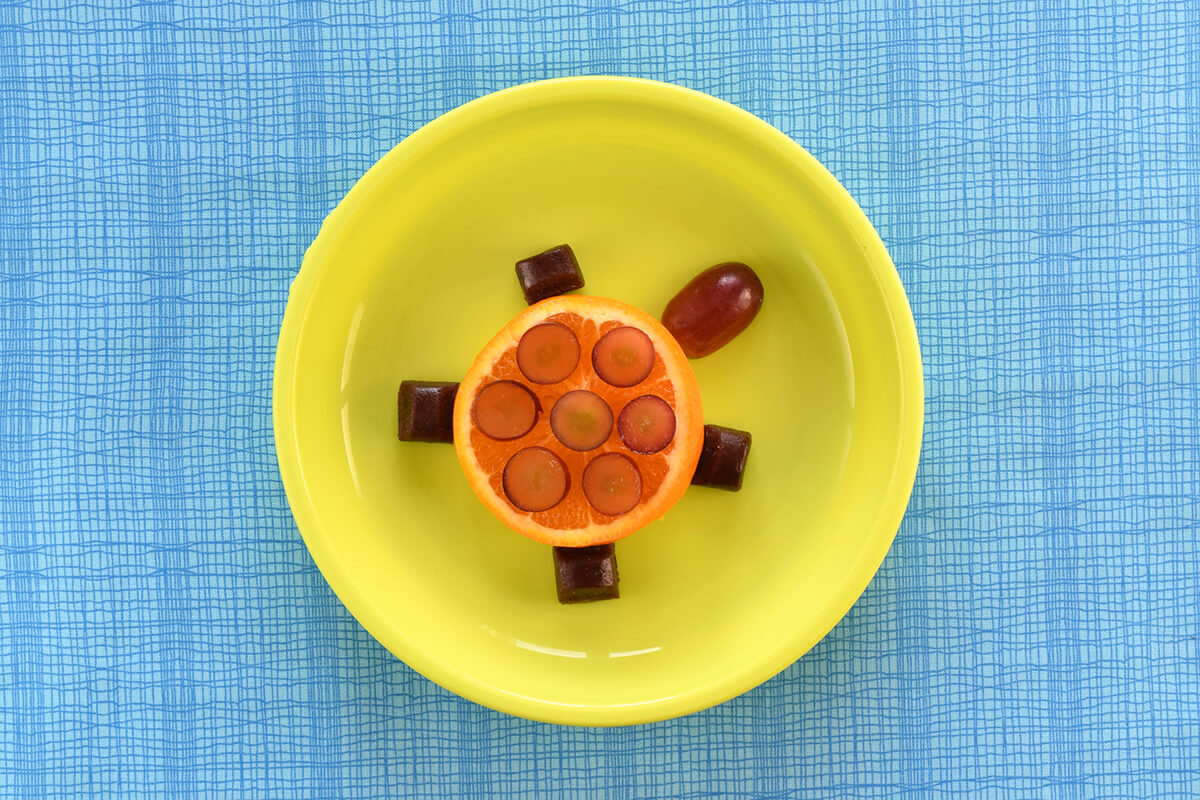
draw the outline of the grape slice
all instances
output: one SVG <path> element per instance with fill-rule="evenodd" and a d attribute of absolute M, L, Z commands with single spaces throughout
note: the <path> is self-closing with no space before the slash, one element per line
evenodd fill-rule
<path fill-rule="evenodd" d="M 580 347 L 577 337 L 567 326 L 554 322 L 546 322 L 531 327 L 520 339 L 517 350 L 516 358 L 519 369 L 531 382 L 546 385 L 562 381 L 572 373 L 579 361 Z"/>
<path fill-rule="evenodd" d="M 560 458 L 551 451 L 542 447 L 529 447 L 519 451 L 508 460 L 502 475 L 502 484 L 505 494 L 513 505 L 522 510 L 530 512 L 545 511 L 557 505 L 566 494 L 569 483 L 569 474 L 566 466 Z"/>
<path fill-rule="evenodd" d="M 617 426 L 618 433 L 623 443 L 632 451 L 641 454 L 652 454 L 661 451 L 673 440 L 676 428 L 676 420 L 674 412 L 669 404 L 661 398 L 653 395 L 644 395 L 629 402 L 618 415 Z"/>
<path fill-rule="evenodd" d="M 473 414 L 476 425 L 485 435 L 498 440 L 508 440 L 517 438 L 528 432 L 536 421 L 539 409 L 537 400 L 531 391 L 517 382 L 505 380 L 494 382 L 483 387 L 476 397 Z"/>
<path fill-rule="evenodd" d="M 643 381 L 652 371 L 655 359 L 654 345 L 648 335 L 636 328 L 626 326 L 617 328 L 602 336 L 593 348 L 592 359 L 593 368 L 601 379 L 613 386 L 620 387 L 631 387 Z"/>
<path fill-rule="evenodd" d="M 613 427 L 613 411 L 601 397 L 587 390 L 575 390 L 565 393 L 555 404 L 550 415 L 550 427 L 561 443 L 574 450 L 583 451 L 595 449 L 608 440 Z"/>
<path fill-rule="evenodd" d="M 640 472 L 631 458 L 618 453 L 606 453 L 595 458 L 585 467 L 582 480 L 582 487 L 586 498 L 597 511 L 608 516 L 618 516 L 631 510 L 640 502 L 642 489 Z"/>

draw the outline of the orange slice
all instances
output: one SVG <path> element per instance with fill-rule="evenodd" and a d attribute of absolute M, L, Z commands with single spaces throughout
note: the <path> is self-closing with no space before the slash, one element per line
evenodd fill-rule
<path fill-rule="evenodd" d="M 701 453 L 704 433 L 698 384 L 684 351 L 660 322 L 639 309 L 617 301 L 585 295 L 563 295 L 542 300 L 521 313 L 486 345 L 460 383 L 453 414 L 455 452 L 472 489 L 486 507 L 512 530 L 549 545 L 579 547 L 616 541 L 664 515 L 688 488 Z"/>

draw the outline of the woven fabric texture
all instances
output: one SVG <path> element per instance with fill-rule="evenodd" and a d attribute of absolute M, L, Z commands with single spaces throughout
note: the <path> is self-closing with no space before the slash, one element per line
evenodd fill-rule
<path fill-rule="evenodd" d="M 0 797 L 359 798 L 1158 798 L 1200 797 L 1200 11 L 1196 3 L 878 2 L 612 1 L 538 2 L 101 2 L 3 0 L 0 4 Z M 928 399 L 922 463 L 907 518 L 876 579 L 844 621 L 808 655 L 754 692 L 685 719 L 626 729 L 568 729 L 507 717 L 464 701 L 420 677 L 381 648 L 337 602 L 301 543 L 277 475 L 270 424 L 271 363 L 287 287 L 322 219 L 367 168 L 407 133 L 466 100 L 515 83 L 573 74 L 623 74 L 677 82 L 741 105 L 800 141 L 845 183 L 887 242 L 909 294 L 922 341 Z"/>

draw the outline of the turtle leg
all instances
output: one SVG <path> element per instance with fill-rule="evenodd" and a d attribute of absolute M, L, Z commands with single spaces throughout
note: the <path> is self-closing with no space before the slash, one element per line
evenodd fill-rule
<path fill-rule="evenodd" d="M 582 288 L 584 281 L 577 259 L 569 245 L 563 244 L 517 262 L 516 273 L 527 303 L 532 305 L 544 299 Z"/>
<path fill-rule="evenodd" d="M 713 425 L 704 425 L 704 440 L 701 455 L 691 484 L 734 491 L 740 490 L 751 442 L 751 434 L 744 431 Z"/>
<path fill-rule="evenodd" d="M 402 381 L 398 397 L 398 431 L 400 441 L 444 443 L 453 443 L 453 409 L 459 383 L 453 382 Z"/>
<path fill-rule="evenodd" d="M 619 580 L 614 543 L 574 548 L 566 547 L 553 547 L 557 593 L 559 602 L 565 604 L 619 598 Z"/>

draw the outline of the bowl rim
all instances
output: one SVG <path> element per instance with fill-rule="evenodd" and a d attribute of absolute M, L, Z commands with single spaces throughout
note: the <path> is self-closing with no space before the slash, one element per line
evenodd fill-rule
<path fill-rule="evenodd" d="M 914 486 L 924 427 L 924 380 L 916 325 L 898 273 L 881 239 L 853 197 L 819 161 L 790 137 L 751 113 L 718 98 L 674 84 L 621 76 L 576 76 L 525 83 L 485 95 L 442 114 L 403 139 L 371 166 L 323 221 L 291 285 L 277 343 L 272 392 L 274 441 L 278 465 L 288 502 L 307 549 L 338 598 L 367 631 L 405 664 L 444 688 L 481 705 L 522 718 L 567 725 L 606 726 L 649 723 L 697 712 L 737 697 L 773 677 L 804 655 L 841 621 L 872 580 L 894 540 Z M 322 274 L 320 257 L 347 218 L 423 145 L 466 128 L 488 115 L 559 100 L 578 100 L 584 92 L 592 97 L 672 104 L 717 117 L 771 149 L 780 163 L 817 184 L 857 238 L 889 309 L 899 359 L 901 427 L 895 464 L 870 537 L 845 573 L 846 579 L 815 615 L 820 621 L 761 653 L 721 679 L 676 694 L 628 704 L 574 705 L 516 694 L 467 674 L 425 652 L 420 644 L 389 625 L 387 616 L 369 600 L 338 555 L 312 503 L 301 467 L 292 410 L 299 341 Z"/>

